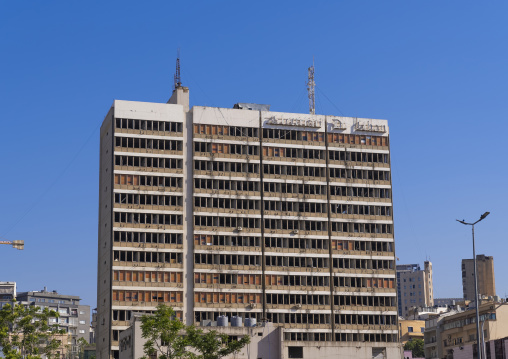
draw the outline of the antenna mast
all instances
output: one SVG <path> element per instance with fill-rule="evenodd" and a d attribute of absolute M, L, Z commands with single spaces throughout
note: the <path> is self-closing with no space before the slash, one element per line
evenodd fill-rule
<path fill-rule="evenodd" d="M 180 65 L 180 50 L 179 48 L 177 54 L 176 67 L 176 71 L 174 77 L 174 87 L 175 89 L 179 87 L 181 87 L 182 83 L 181 84 Z"/>
<path fill-rule="evenodd" d="M 311 114 L 315 114 L 315 90 L 314 71 L 314 57 L 312 66 L 308 68 L 308 79 L 307 86 L 309 102 L 309 113 Z"/>

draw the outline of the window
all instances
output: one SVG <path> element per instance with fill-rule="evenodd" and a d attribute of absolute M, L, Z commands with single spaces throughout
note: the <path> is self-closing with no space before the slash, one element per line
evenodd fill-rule
<path fill-rule="evenodd" d="M 83 325 L 87 323 L 86 322 L 85 320 L 81 320 L 80 319 L 79 324 Z"/>
<path fill-rule="evenodd" d="M 303 347 L 289 346 L 288 349 L 288 358 L 303 358 Z"/>
<path fill-rule="evenodd" d="M 85 313 L 85 311 L 79 311 L 80 316 L 81 315 L 84 315 Z"/>
<path fill-rule="evenodd" d="M 85 332 L 85 330 L 79 330 L 80 335 L 81 334 L 84 334 Z"/>
<path fill-rule="evenodd" d="M 408 325 L 408 332 L 411 333 L 413 332 L 413 327 L 409 327 Z"/>
<path fill-rule="evenodd" d="M 421 327 L 421 332 L 424 333 L 425 329 L 424 327 Z"/>

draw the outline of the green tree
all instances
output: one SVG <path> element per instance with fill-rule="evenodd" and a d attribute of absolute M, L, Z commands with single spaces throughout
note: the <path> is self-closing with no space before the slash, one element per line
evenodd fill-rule
<path fill-rule="evenodd" d="M 425 357 L 424 350 L 424 340 L 420 339 L 410 339 L 404 346 L 404 350 L 411 350 L 414 358 L 421 358 Z"/>
<path fill-rule="evenodd" d="M 187 328 L 187 333 L 190 346 L 200 354 L 189 353 L 191 358 L 200 359 L 219 359 L 230 354 L 237 352 L 250 342 L 250 336 L 245 336 L 238 340 L 231 340 L 228 335 L 219 333 L 215 330 L 212 330 L 205 332 L 201 329 L 191 326 Z"/>
<path fill-rule="evenodd" d="M 146 339 L 144 346 L 144 351 L 145 355 L 140 359 L 147 359 L 152 356 L 157 355 L 157 359 L 177 359 L 187 356 L 186 347 L 188 344 L 188 340 L 183 334 L 185 326 L 180 320 L 176 319 L 174 310 L 170 307 L 160 304 L 153 315 L 142 315 L 141 322 L 142 337 Z"/>
<path fill-rule="evenodd" d="M 78 357 L 81 359 L 85 358 L 84 357 L 85 346 L 89 345 L 89 344 L 87 340 L 83 338 L 79 338 L 77 341 L 78 353 Z"/>
<path fill-rule="evenodd" d="M 65 331 L 58 329 L 58 324 L 49 325 L 50 318 L 58 318 L 58 313 L 47 308 L 41 309 L 40 307 L 32 305 L 28 306 L 13 303 L 4 305 L 0 311 L 0 345 L 3 355 L 7 359 L 39 359 L 43 356 L 50 358 L 53 356 L 57 349 L 62 347 L 62 343 L 58 338 L 65 334 Z"/>

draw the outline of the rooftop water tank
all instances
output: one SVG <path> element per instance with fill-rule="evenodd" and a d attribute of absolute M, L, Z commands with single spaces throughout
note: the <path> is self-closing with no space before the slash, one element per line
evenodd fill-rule
<path fill-rule="evenodd" d="M 219 316 L 217 319 L 217 326 L 220 327 L 227 327 L 228 325 L 228 317 L 226 316 Z"/>
<path fill-rule="evenodd" d="M 232 316 L 231 321 L 231 326 L 234 327 L 241 327 L 242 325 L 242 317 L 238 316 Z"/>
<path fill-rule="evenodd" d="M 256 318 L 245 318 L 245 326 L 248 327 L 255 327 L 256 325 Z"/>

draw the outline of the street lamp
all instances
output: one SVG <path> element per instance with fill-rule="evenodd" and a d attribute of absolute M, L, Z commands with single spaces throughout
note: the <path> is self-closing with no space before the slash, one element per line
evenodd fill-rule
<path fill-rule="evenodd" d="M 474 266 L 474 280 L 475 296 L 476 318 L 476 325 L 478 354 L 479 354 L 478 359 L 482 359 L 483 355 L 482 351 L 480 349 L 480 340 L 479 317 L 479 307 L 478 288 L 477 267 L 477 263 L 475 251 L 474 227 L 474 225 L 486 218 L 491 212 L 486 212 L 481 215 L 480 219 L 473 223 L 468 223 L 463 220 L 456 220 L 465 225 L 472 225 L 473 254 Z"/>

